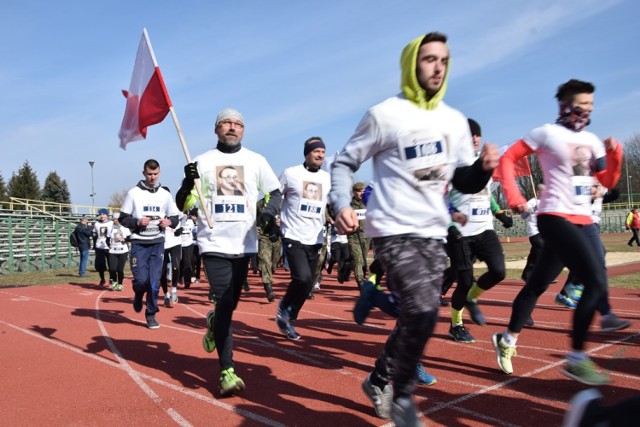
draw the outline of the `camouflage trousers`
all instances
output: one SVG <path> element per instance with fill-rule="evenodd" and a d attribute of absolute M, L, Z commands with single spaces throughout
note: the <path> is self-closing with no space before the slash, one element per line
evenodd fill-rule
<path fill-rule="evenodd" d="M 446 264 L 446 256 L 443 242 L 438 240 L 405 236 L 392 236 L 381 238 L 375 238 L 376 255 L 387 275 L 387 287 L 399 296 L 399 315 L 395 325 L 385 344 L 383 351 L 376 361 L 373 373 L 382 382 L 393 382 L 395 396 L 412 394 L 415 389 L 415 368 L 434 329 L 437 317 L 442 279 Z"/>
<path fill-rule="evenodd" d="M 367 269 L 367 256 L 369 244 L 369 240 L 365 237 L 364 233 L 356 232 L 347 237 L 351 262 L 356 282 L 360 283 L 365 280 L 365 276 Z"/>
<path fill-rule="evenodd" d="M 281 254 L 282 243 L 280 239 L 276 242 L 271 242 L 267 236 L 259 236 L 258 261 L 258 266 L 261 273 L 261 279 L 263 284 L 273 284 L 272 275 L 275 270 Z"/>

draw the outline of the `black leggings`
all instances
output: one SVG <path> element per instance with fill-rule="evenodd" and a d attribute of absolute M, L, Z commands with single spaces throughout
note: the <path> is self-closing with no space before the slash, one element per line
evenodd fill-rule
<path fill-rule="evenodd" d="M 486 230 L 485 232 L 472 236 L 463 237 L 458 244 L 462 244 L 462 250 L 455 251 L 451 251 L 452 259 L 452 265 L 457 271 L 457 286 L 452 295 L 451 304 L 452 308 L 459 311 L 463 309 L 467 301 L 467 294 L 472 285 L 473 279 L 473 260 L 477 258 L 486 263 L 488 271 L 478 278 L 477 283 L 480 288 L 486 291 L 490 289 L 505 278 L 506 273 L 504 255 L 502 247 L 494 230 Z"/>
<path fill-rule="evenodd" d="M 577 351 L 583 351 L 588 330 L 593 318 L 598 299 L 606 292 L 607 285 L 606 269 L 601 251 L 602 245 L 596 224 L 584 225 L 576 225 L 559 216 L 540 213 L 538 217 L 538 226 L 545 243 L 535 266 L 528 280 L 517 296 L 513 303 L 512 313 L 508 328 L 511 332 L 519 333 L 530 316 L 540 295 L 544 292 L 565 266 L 569 268 L 584 286 L 583 294 L 573 314 L 572 348 Z"/>
<path fill-rule="evenodd" d="M 283 239 L 283 246 L 285 254 L 288 260 L 291 276 L 291 281 L 281 302 L 282 306 L 289 310 L 291 320 L 296 320 L 299 312 L 306 300 L 314 285 L 315 273 L 322 245 L 321 244 L 311 245 L 305 245 L 299 242 L 289 239 Z"/>
<path fill-rule="evenodd" d="M 109 253 L 109 268 L 110 280 L 114 283 L 123 284 L 124 276 L 124 270 L 128 257 L 128 252 L 118 254 L 114 253 Z"/>

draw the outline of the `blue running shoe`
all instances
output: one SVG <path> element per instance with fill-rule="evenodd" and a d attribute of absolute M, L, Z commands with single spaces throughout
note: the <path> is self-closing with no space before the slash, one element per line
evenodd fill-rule
<path fill-rule="evenodd" d="M 424 368 L 423 363 L 418 363 L 416 368 L 417 372 L 417 384 L 424 386 L 430 386 L 438 382 L 437 381 L 436 377 L 428 373 Z"/>
<path fill-rule="evenodd" d="M 376 290 L 376 289 L 373 283 L 369 281 L 364 281 L 361 286 L 360 291 L 361 292 L 359 297 L 354 308 L 353 313 L 355 322 L 361 325 L 364 323 L 370 312 L 373 307 L 372 299 L 372 295 Z"/>
<path fill-rule="evenodd" d="M 574 309 L 576 308 L 576 304 L 573 300 L 566 296 L 559 293 L 558 292 L 555 299 L 555 303 L 562 306 L 570 309 Z"/>
<path fill-rule="evenodd" d="M 290 323 L 290 314 L 288 310 L 284 307 L 282 302 L 279 303 L 276 318 L 276 324 L 281 333 L 286 335 L 291 326 Z"/>

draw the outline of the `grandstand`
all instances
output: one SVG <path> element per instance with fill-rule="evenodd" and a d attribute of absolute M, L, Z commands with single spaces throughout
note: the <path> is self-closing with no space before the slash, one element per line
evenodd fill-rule
<path fill-rule="evenodd" d="M 69 242 L 69 235 L 75 228 L 81 217 L 85 215 L 92 219 L 96 217 L 95 213 L 103 207 L 89 207 L 15 198 L 11 198 L 9 202 L 2 202 L 0 209 L 0 274 L 8 274 L 13 273 L 77 267 L 79 260 L 79 255 Z"/>

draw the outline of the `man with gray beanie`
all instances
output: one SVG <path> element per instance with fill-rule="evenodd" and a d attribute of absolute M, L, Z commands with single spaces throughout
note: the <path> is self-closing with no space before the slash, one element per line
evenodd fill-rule
<path fill-rule="evenodd" d="M 233 359 L 232 315 L 238 303 L 243 284 L 247 278 L 250 257 L 258 251 L 257 225 L 270 233 L 275 227 L 275 217 L 279 214 L 282 197 L 278 178 L 264 157 L 242 146 L 245 124 L 244 116 L 236 109 L 226 108 L 219 113 L 216 119 L 214 131 L 218 139 L 216 147 L 194 158 L 192 163 L 185 165 L 185 177 L 176 196 L 177 205 L 181 211 L 189 210 L 198 202 L 200 210 L 207 209 L 214 224 L 210 228 L 203 215 L 198 215 L 197 230 L 197 241 L 206 275 L 210 286 L 209 297 L 216 307 L 207 314 L 207 329 L 202 342 L 205 351 L 210 353 L 217 349 L 221 371 L 220 380 L 221 395 L 228 395 L 244 390 L 245 385 L 242 379 L 235 373 Z M 229 193 L 217 192 L 223 185 L 221 179 L 233 179 L 233 187 L 237 190 Z M 262 194 L 269 194 L 269 201 L 257 218 L 256 205 Z M 199 199 L 194 183 L 196 178 L 200 178 L 203 200 Z M 231 168 L 236 172 L 232 177 L 220 173 Z"/>

